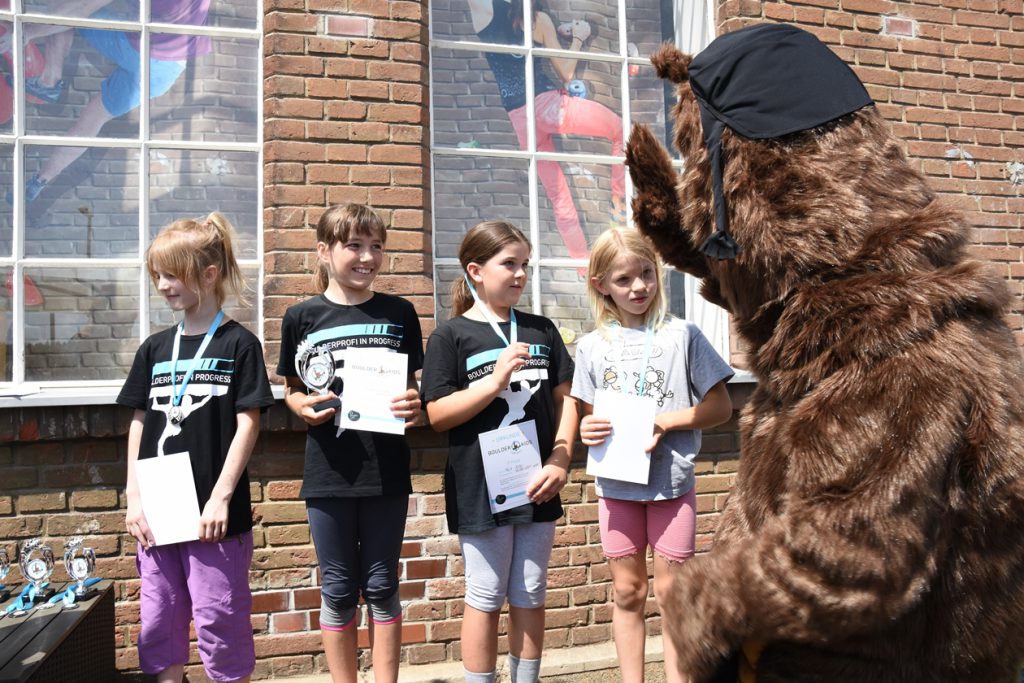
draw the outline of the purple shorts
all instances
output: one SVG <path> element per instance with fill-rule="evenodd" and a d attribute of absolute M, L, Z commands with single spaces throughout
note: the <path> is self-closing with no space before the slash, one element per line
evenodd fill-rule
<path fill-rule="evenodd" d="M 633 501 L 609 498 L 599 498 L 599 526 L 604 555 L 611 559 L 632 556 L 639 552 L 645 552 L 648 544 L 658 553 L 669 560 L 682 561 L 694 556 L 695 543 L 696 493 L 694 488 L 679 498 L 654 501 Z"/>
<path fill-rule="evenodd" d="M 208 676 L 213 681 L 235 681 L 250 675 L 256 666 L 251 621 L 252 596 L 247 577 L 254 551 L 252 531 L 225 538 L 219 543 L 191 542 L 160 546 L 146 550 L 138 545 L 136 563 L 141 580 L 140 603 L 141 631 L 138 640 L 140 667 L 146 674 L 156 674 L 174 665 L 188 663 L 189 623 L 194 618 L 198 650 Z"/>

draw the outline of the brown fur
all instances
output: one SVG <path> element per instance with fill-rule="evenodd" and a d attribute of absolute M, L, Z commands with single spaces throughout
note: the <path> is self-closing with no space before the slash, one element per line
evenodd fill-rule
<path fill-rule="evenodd" d="M 637 195 L 633 203 L 637 223 L 670 263 L 702 279 L 704 295 L 728 309 L 749 349 L 757 387 L 742 416 L 742 462 L 711 552 L 681 566 L 664 622 L 680 656 L 680 670 L 698 682 L 708 680 L 721 658 L 751 639 L 768 643 L 758 665 L 757 682 L 1013 682 L 1024 657 L 1024 393 L 1020 353 L 1001 315 L 1010 298 L 1002 278 L 966 253 L 966 227 L 962 217 L 939 200 L 909 163 L 878 113 L 871 106 L 817 130 L 775 140 L 752 141 L 726 131 L 724 185 L 732 234 L 744 250 L 735 261 L 707 259 L 695 249 L 712 231 L 710 170 L 695 99 L 685 77 L 678 88 L 675 141 L 687 170 L 677 176 L 665 151 L 645 127 L 635 127 L 626 154 Z M 678 77 L 680 58 L 662 50 L 660 72 Z"/>

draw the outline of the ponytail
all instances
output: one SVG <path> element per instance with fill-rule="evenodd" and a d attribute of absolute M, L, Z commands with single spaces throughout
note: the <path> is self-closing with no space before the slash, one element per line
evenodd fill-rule
<path fill-rule="evenodd" d="M 451 299 L 451 317 L 456 317 L 463 314 L 474 305 L 474 300 L 464 277 L 458 277 L 453 282 L 450 289 Z"/>

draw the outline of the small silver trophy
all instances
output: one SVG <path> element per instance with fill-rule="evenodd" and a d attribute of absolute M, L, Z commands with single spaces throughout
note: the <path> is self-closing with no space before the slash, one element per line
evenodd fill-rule
<path fill-rule="evenodd" d="M 41 538 L 35 538 L 24 541 L 19 554 L 19 565 L 22 575 L 31 583 L 31 590 L 21 608 L 15 611 L 13 616 L 19 616 L 25 614 L 36 602 L 45 604 L 55 591 L 48 587 L 48 581 L 54 569 L 54 559 L 53 554 L 49 546 L 44 544 Z"/>
<path fill-rule="evenodd" d="M 95 568 L 96 559 L 94 550 L 90 547 L 83 547 L 84 537 L 72 537 L 66 542 L 64 554 L 64 565 L 70 578 L 77 582 L 74 592 L 76 601 L 81 601 L 89 598 L 96 593 L 96 589 L 87 589 L 85 583 Z M 76 603 L 65 604 L 65 608 L 71 608 L 78 607 Z"/>
<path fill-rule="evenodd" d="M 3 583 L 10 571 L 10 560 L 6 548 L 0 548 L 0 602 L 7 600 L 10 596 L 10 592 Z"/>
<path fill-rule="evenodd" d="M 295 368 L 300 379 L 312 392 L 322 395 L 327 394 L 335 375 L 334 359 L 330 351 L 324 347 L 318 349 L 305 340 L 297 346 L 295 358 Z M 316 405 L 317 411 L 340 407 L 341 401 L 337 398 L 320 401 Z"/>

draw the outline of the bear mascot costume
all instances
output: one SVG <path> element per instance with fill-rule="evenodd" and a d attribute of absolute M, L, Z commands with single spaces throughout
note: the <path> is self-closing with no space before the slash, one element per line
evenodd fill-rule
<path fill-rule="evenodd" d="M 965 218 L 937 196 L 910 164 L 854 72 L 810 33 L 781 24 L 760 24 L 721 36 L 694 58 L 666 44 L 651 58 L 659 74 L 677 85 L 673 140 L 684 165 L 680 172 L 649 129 L 635 125 L 625 156 L 636 189 L 634 219 L 668 263 L 701 279 L 704 297 L 730 311 L 758 383 L 741 417 L 741 464 L 709 554 L 680 565 L 662 621 L 678 652 L 681 673 L 692 681 L 735 680 L 722 662 L 734 662 L 741 681 L 846 683 L 1015 682 L 1024 654 L 1024 398 L 1020 350 L 1002 316 L 1011 298 L 1001 274 L 969 256 Z"/>

